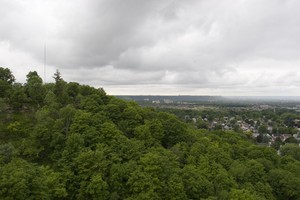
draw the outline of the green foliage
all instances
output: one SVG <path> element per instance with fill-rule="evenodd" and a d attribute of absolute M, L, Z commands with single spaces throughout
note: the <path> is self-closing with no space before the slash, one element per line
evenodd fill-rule
<path fill-rule="evenodd" d="M 23 109 L 25 105 L 28 101 L 28 99 L 25 93 L 25 89 L 21 84 L 17 83 L 15 83 L 12 87 L 12 88 L 8 96 L 8 101 L 12 109 L 16 111 L 21 111 Z"/>
<path fill-rule="evenodd" d="M 206 175 L 202 169 L 193 165 L 187 165 L 183 168 L 183 172 L 182 176 L 185 189 L 187 195 L 189 199 L 205 198 L 210 196 L 214 194 L 213 190 L 214 188 L 213 183 L 208 180 Z"/>
<path fill-rule="evenodd" d="M 79 83 L 73 82 L 71 82 L 67 84 L 66 89 L 67 94 L 74 100 L 79 93 L 80 91 L 80 87 Z"/>
<path fill-rule="evenodd" d="M 42 105 L 45 98 L 46 92 L 44 87 L 43 86 L 43 82 L 41 78 L 37 73 L 36 71 L 32 72 L 29 72 L 27 76 L 27 82 L 25 86 L 25 91 L 32 104 L 39 106 Z"/>
<path fill-rule="evenodd" d="M 50 169 L 42 166 L 40 167 L 20 159 L 14 159 L 7 164 L 0 167 L 0 195 L 1 199 L 57 199 L 65 197 L 67 194 L 62 181 L 58 173 L 54 172 Z"/>
<path fill-rule="evenodd" d="M 66 90 L 67 88 L 66 83 L 61 76 L 59 71 L 57 69 L 53 77 L 55 81 L 54 89 L 53 91 L 56 97 L 56 99 L 59 104 L 64 106 L 65 105 L 68 103 L 69 97 Z"/>
<path fill-rule="evenodd" d="M 296 144 L 287 144 L 283 146 L 280 149 L 281 154 L 284 156 L 290 156 L 299 161 L 300 161 L 300 147 Z"/>
<path fill-rule="evenodd" d="M 177 162 L 174 154 L 165 149 L 159 148 L 160 149 L 155 149 L 141 157 L 138 163 L 138 167 L 131 175 L 128 181 L 128 183 L 130 186 L 129 190 L 131 191 L 135 199 L 147 199 L 151 198 L 166 199 L 186 199 L 186 197 L 182 180 L 179 175 L 180 169 Z"/>
<path fill-rule="evenodd" d="M 300 181 L 299 174 L 296 176 L 292 173 L 286 170 L 279 169 L 275 169 L 270 171 L 269 176 L 269 183 L 272 187 L 275 194 L 276 198 L 280 200 L 289 199 L 295 199 L 295 200 L 300 198 Z"/>
<path fill-rule="evenodd" d="M 0 98 L 6 98 L 11 91 L 12 90 L 12 86 L 7 82 L 1 79 L 0 80 L 0 92 L 1 90 L 0 94 Z"/>
<path fill-rule="evenodd" d="M 162 123 L 164 130 L 164 136 L 162 140 L 162 145 L 167 148 L 169 148 L 176 144 L 177 143 L 185 140 L 187 136 L 187 126 L 182 122 L 178 120 L 175 116 L 165 113 L 161 113 L 159 117 L 162 121 Z"/>
<path fill-rule="evenodd" d="M 297 139 L 293 137 L 290 137 L 288 138 L 283 142 L 287 143 L 291 143 L 298 144 L 299 143 Z"/>
<path fill-rule="evenodd" d="M 215 199 L 269 199 L 300 199 L 300 168 L 299 147 L 294 143 L 293 138 L 287 140 L 285 145 L 279 140 L 274 147 L 280 150 L 280 156 L 275 149 L 264 146 L 256 146 L 238 126 L 239 120 L 243 119 L 253 126 L 258 126 L 264 138 L 269 123 L 277 123 L 278 130 L 291 133 L 296 129 L 292 127 L 299 114 L 291 115 L 281 112 L 277 115 L 270 111 L 239 113 L 235 111 L 217 110 L 193 111 L 188 111 L 190 117 L 202 119 L 195 123 L 191 120 L 182 121 L 172 114 L 157 111 L 153 108 L 143 108 L 132 102 L 127 102 L 112 96 L 108 96 L 102 88 L 98 89 L 85 85 L 65 82 L 58 70 L 54 76 L 55 83 L 44 84 L 36 72 L 28 72 L 26 85 L 15 83 L 10 71 L 0 68 L 0 87 L 5 94 L 1 93 L 0 100 L 0 199 L 108 199 L 112 200 L 123 199 Z M 234 115 L 234 119 L 228 120 L 229 125 L 236 126 L 236 131 L 223 131 L 222 126 L 211 128 L 211 122 L 215 119 L 222 120 L 225 115 Z M 275 118 L 272 122 L 260 118 L 261 114 Z M 181 117 L 187 115 L 182 110 L 171 111 Z M 9 76 L 4 76 L 6 72 Z"/>
<path fill-rule="evenodd" d="M 247 190 L 243 189 L 232 189 L 232 190 L 229 195 L 229 199 L 234 200 L 246 200 L 244 199 L 251 200 L 263 200 L 263 199 Z"/>
<path fill-rule="evenodd" d="M 0 80 L 5 82 L 9 84 L 10 85 L 11 85 L 15 82 L 15 78 L 12 73 L 10 69 L 6 68 L 0 67 Z"/>
<path fill-rule="evenodd" d="M 16 151 L 14 146 L 10 143 L 8 143 L 0 145 L 0 163 L 6 163 L 10 162 L 12 158 L 13 158 L 16 153 L 14 152 Z"/>

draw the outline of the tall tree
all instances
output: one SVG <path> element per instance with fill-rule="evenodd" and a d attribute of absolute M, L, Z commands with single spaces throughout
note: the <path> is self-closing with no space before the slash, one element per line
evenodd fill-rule
<path fill-rule="evenodd" d="M 57 101 L 62 105 L 64 105 L 66 104 L 68 100 L 68 96 L 66 90 L 66 83 L 61 76 L 61 75 L 59 71 L 60 70 L 56 70 L 53 77 L 55 81 L 54 92 L 54 93 L 56 96 Z"/>
<path fill-rule="evenodd" d="M 2 80 L 6 82 L 11 85 L 15 82 L 15 78 L 10 70 L 11 69 L 0 67 L 0 80 Z"/>
<path fill-rule="evenodd" d="M 25 86 L 25 90 L 31 102 L 32 103 L 39 106 L 40 105 L 43 103 L 45 96 L 45 88 L 43 87 L 43 83 L 42 79 L 35 70 L 34 72 L 29 72 L 26 77 L 27 77 L 27 82 Z"/>
<path fill-rule="evenodd" d="M 20 111 L 28 101 L 27 97 L 25 93 L 24 87 L 19 83 L 15 83 L 12 87 L 12 89 L 9 94 L 9 103 L 12 108 L 16 111 Z"/>
<path fill-rule="evenodd" d="M 7 97 L 7 96 L 9 92 L 12 88 L 12 84 L 14 83 L 15 79 L 12 73 L 8 68 L 4 68 L 0 67 L 0 98 L 2 98 Z"/>

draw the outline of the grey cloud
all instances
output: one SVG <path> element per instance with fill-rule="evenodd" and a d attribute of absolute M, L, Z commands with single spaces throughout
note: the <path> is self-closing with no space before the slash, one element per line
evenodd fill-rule
<path fill-rule="evenodd" d="M 23 1 L 11 0 L 0 0 L 0 41 L 8 43 L 14 51 L 24 52 L 37 62 L 43 63 L 43 45 L 47 43 L 47 57 L 48 65 L 52 68 L 58 67 L 61 71 L 65 73 L 66 79 L 96 85 L 167 85 L 179 88 L 201 88 L 205 91 L 225 91 L 230 90 L 242 93 L 244 88 L 260 91 L 260 87 L 265 86 L 274 91 L 273 85 L 280 87 L 292 85 L 300 87 L 297 81 L 298 75 L 294 78 L 288 79 L 280 76 L 284 66 L 286 74 L 292 73 L 297 75 L 299 61 L 300 43 L 300 15 L 298 11 L 300 2 L 295 0 L 254 0 L 250 1 L 234 0 L 188 0 L 184 1 L 176 0 L 153 0 L 149 1 L 131 0 L 76 0 L 72 1 L 62 0 L 46 0 L 42 1 L 34 0 Z"/>
<path fill-rule="evenodd" d="M 112 61 L 118 58 L 120 54 L 128 49 L 127 48 L 141 46 L 155 41 L 148 41 L 147 35 L 139 34 L 139 32 L 142 28 L 143 24 L 147 22 L 148 18 L 159 8 L 158 2 L 165 2 L 163 1 L 141 1 L 133 0 L 117 1 L 89 1 L 88 2 L 82 1 L 81 5 L 85 11 L 79 13 L 75 12 L 71 12 L 63 15 L 62 21 L 66 24 L 60 34 L 65 36 L 64 38 L 72 43 L 73 47 L 71 47 L 71 56 L 74 55 L 67 65 L 71 67 L 79 64 L 87 67 L 92 66 L 104 66 L 108 64 Z M 66 57 L 62 56 L 56 59 L 58 63 Z M 76 9 L 83 9 L 81 8 L 73 8 Z"/>

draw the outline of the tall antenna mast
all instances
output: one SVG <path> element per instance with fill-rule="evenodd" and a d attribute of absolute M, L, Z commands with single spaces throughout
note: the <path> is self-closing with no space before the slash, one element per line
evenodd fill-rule
<path fill-rule="evenodd" d="M 47 54 L 46 49 L 47 51 L 46 47 L 46 43 L 44 43 L 44 83 L 46 83 L 46 66 L 47 56 L 46 58 Z"/>

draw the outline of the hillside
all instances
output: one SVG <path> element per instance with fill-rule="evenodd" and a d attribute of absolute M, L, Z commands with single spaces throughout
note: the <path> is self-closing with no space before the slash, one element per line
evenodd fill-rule
<path fill-rule="evenodd" d="M 8 68 L 0 68 L 0 177 L 0 199 L 126 199 L 130 200 L 137 199 L 237 199 L 261 200 L 266 199 L 295 200 L 300 199 L 300 174 L 299 147 L 288 144 L 284 156 L 279 156 L 275 149 L 254 145 L 244 134 L 231 131 L 212 131 L 192 128 L 172 114 L 158 111 L 153 108 L 143 108 L 131 101 L 126 101 L 107 95 L 102 88 L 98 89 L 73 82 L 65 82 L 58 71 L 54 75 L 55 82 L 44 84 L 36 72 L 28 72 L 26 84 L 16 83 L 13 75 Z"/>

